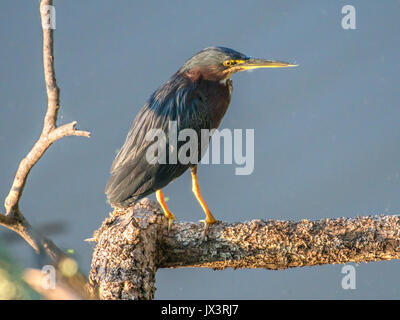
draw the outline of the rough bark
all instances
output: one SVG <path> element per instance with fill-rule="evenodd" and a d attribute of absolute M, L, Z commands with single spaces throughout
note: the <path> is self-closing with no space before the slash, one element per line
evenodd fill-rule
<path fill-rule="evenodd" d="M 171 230 L 167 231 L 167 221 L 156 203 L 148 199 L 144 199 L 132 209 L 115 210 L 94 235 L 97 245 L 94 251 L 89 281 L 102 299 L 153 299 L 155 291 L 155 275 L 158 268 L 195 267 L 203 267 L 216 269 L 235 268 L 250 268 L 283 269 L 295 267 L 387 260 L 400 259 L 400 222 L 398 216 L 367 216 L 351 218 L 324 219 L 317 221 L 302 220 L 298 222 L 265 220 L 253 220 L 248 222 L 232 223 L 220 222 L 211 226 L 205 240 L 203 236 L 203 225 L 199 223 L 175 222 Z"/>

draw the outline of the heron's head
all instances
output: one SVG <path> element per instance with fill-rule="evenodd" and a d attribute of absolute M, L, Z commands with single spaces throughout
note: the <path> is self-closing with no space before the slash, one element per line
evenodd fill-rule
<path fill-rule="evenodd" d="M 223 47 L 209 47 L 204 49 L 189 59 L 178 72 L 184 73 L 190 77 L 198 77 L 200 74 L 203 78 L 211 80 L 222 80 L 228 78 L 233 74 L 240 71 L 262 68 L 270 68 L 293 67 L 298 65 L 281 61 L 253 58 L 231 49 Z"/>

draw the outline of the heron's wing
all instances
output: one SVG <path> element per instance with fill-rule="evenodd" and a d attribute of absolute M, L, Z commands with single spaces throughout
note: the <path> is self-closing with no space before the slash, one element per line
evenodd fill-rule
<path fill-rule="evenodd" d="M 212 123 L 203 99 L 194 88 L 167 82 L 164 86 L 155 92 L 136 117 L 131 127 L 123 146 L 113 162 L 111 170 L 111 176 L 107 184 L 105 191 L 112 204 L 120 206 L 128 206 L 136 200 L 164 187 L 170 182 L 181 175 L 191 165 L 173 161 L 169 158 L 171 150 L 169 144 L 171 121 L 175 121 L 178 134 L 182 129 L 190 128 L 198 132 L 203 128 L 209 128 Z M 146 135 L 151 129 L 160 129 L 165 133 L 166 143 L 159 145 L 159 154 L 164 154 L 166 163 L 149 163 L 148 154 L 148 148 L 156 143 Z M 178 149 L 183 142 L 177 142 Z"/>

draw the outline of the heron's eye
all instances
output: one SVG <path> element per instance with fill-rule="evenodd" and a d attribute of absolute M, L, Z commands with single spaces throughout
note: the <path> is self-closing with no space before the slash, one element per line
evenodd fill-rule
<path fill-rule="evenodd" d="M 224 61 L 223 65 L 227 67 L 233 66 L 233 65 L 237 64 L 244 63 L 244 60 L 227 60 L 225 61 Z"/>
<path fill-rule="evenodd" d="M 236 63 L 235 60 L 226 60 L 228 61 L 224 61 L 223 65 L 227 67 L 229 67 L 235 64 Z"/>

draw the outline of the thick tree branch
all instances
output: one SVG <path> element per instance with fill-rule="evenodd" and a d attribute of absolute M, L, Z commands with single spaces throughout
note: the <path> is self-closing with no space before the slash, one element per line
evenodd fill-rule
<path fill-rule="evenodd" d="M 50 27 L 49 19 L 51 19 L 50 11 L 51 13 L 52 0 L 42 0 L 40 4 L 40 14 L 42 23 L 43 39 L 43 56 L 44 72 L 48 102 L 47 109 L 41 134 L 39 138 L 30 151 L 21 161 L 18 168 L 11 188 L 8 195 L 5 200 L 5 204 L 6 214 L 0 214 L 0 224 L 16 232 L 23 238 L 37 251 L 44 249 L 52 259 L 56 262 L 66 257 L 62 251 L 55 246 L 53 242 L 47 239 L 34 230 L 22 214 L 19 208 L 19 203 L 30 171 L 43 155 L 48 148 L 56 141 L 66 136 L 83 136 L 90 137 L 90 132 L 75 130 L 76 122 L 74 122 L 58 127 L 56 123 L 59 106 L 59 89 L 56 82 L 54 66 L 53 41 L 53 31 Z"/>
<path fill-rule="evenodd" d="M 157 204 L 145 198 L 131 210 L 114 211 L 93 236 L 97 244 L 93 256 L 92 267 L 89 279 L 93 287 L 99 290 L 100 297 L 104 299 L 153 299 L 155 290 L 154 281 L 157 268 L 192 267 L 203 267 L 216 269 L 235 268 L 254 268 L 277 269 L 328 264 L 338 264 L 352 262 L 364 262 L 396 259 L 400 259 L 400 221 L 398 216 L 369 216 L 353 218 L 324 219 L 317 221 L 304 220 L 297 222 L 265 220 L 256 220 L 240 223 L 219 223 L 211 226 L 206 242 L 203 238 L 203 227 L 201 223 L 176 222 L 168 234 L 166 220 Z"/>

